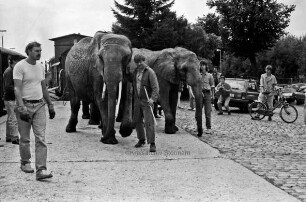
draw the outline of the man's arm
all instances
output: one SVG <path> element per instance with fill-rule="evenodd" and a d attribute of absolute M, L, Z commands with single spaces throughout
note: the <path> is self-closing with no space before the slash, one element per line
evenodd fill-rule
<path fill-rule="evenodd" d="M 23 108 L 24 104 L 22 98 L 21 90 L 22 88 L 22 81 L 18 79 L 14 79 L 14 90 L 15 96 L 17 103 L 18 106 L 22 106 Z"/>
<path fill-rule="evenodd" d="M 49 93 L 46 87 L 45 80 L 41 81 L 41 82 L 43 94 L 43 97 L 47 103 L 48 104 L 49 114 L 50 119 L 53 119 L 55 116 L 55 112 L 53 104 L 51 101 L 49 94 Z"/>
<path fill-rule="evenodd" d="M 52 105 L 52 102 L 50 98 L 48 90 L 47 91 L 45 80 L 44 80 L 40 82 L 42 83 L 41 84 L 43 93 L 43 97 L 47 103 L 49 105 L 47 106 Z"/>
<path fill-rule="evenodd" d="M 159 85 L 157 79 L 157 77 L 154 71 L 152 71 L 154 70 L 150 71 L 149 77 L 152 91 L 151 98 L 155 103 L 158 99 L 159 95 Z"/>
<path fill-rule="evenodd" d="M 229 94 L 232 90 L 230 85 L 229 84 L 225 85 L 229 88 L 225 90 L 228 92 Z"/>
<path fill-rule="evenodd" d="M 212 75 L 210 75 L 209 83 L 210 83 L 212 95 L 212 98 L 214 98 L 215 90 L 214 80 Z"/>
<path fill-rule="evenodd" d="M 14 92 L 14 84 L 12 72 L 8 73 L 4 73 L 3 78 L 4 89 L 5 91 L 10 93 L 13 92 Z"/>
<path fill-rule="evenodd" d="M 264 80 L 263 82 L 264 78 L 263 80 L 263 75 L 261 75 L 260 82 L 260 92 L 263 92 L 264 91 L 263 86 L 264 88 L 264 82 L 263 84 Z"/>

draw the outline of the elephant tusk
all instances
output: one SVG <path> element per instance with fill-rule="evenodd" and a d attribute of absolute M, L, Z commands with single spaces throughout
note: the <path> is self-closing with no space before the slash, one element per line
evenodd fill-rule
<path fill-rule="evenodd" d="M 119 93 L 116 106 L 115 116 L 117 117 L 118 113 L 121 100 L 122 88 L 122 81 L 120 81 L 119 86 Z"/>
<path fill-rule="evenodd" d="M 103 101 L 105 97 L 106 87 L 106 83 L 104 81 L 103 86 L 102 95 L 102 99 Z"/>

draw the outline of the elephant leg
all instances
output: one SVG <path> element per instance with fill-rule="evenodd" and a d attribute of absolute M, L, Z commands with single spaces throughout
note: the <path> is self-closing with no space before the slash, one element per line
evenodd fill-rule
<path fill-rule="evenodd" d="M 171 88 L 169 84 L 163 83 L 159 85 L 164 87 L 160 90 L 160 103 L 164 112 L 165 122 L 165 133 L 170 134 L 174 134 L 177 130 L 174 126 L 174 120 L 173 111 L 170 105 L 170 102 L 174 102 L 175 106 L 177 103 L 177 99 L 175 100 L 170 100 Z"/>
<path fill-rule="evenodd" d="M 121 100 L 120 107 L 122 103 L 122 110 L 121 108 L 122 114 L 121 123 L 119 131 L 122 137 L 126 137 L 130 136 L 133 130 L 132 118 L 133 106 L 132 104 L 133 92 L 132 84 L 126 80 L 124 80 L 123 83 L 122 93 L 121 98 Z"/>
<path fill-rule="evenodd" d="M 76 132 L 76 126 L 78 122 L 77 116 L 78 118 L 78 113 L 80 106 L 80 99 L 78 97 L 74 96 L 75 97 L 71 97 L 70 101 L 71 111 L 71 115 L 67 126 L 66 127 L 66 132 Z"/>
<path fill-rule="evenodd" d="M 169 100 L 171 112 L 173 116 L 173 119 L 172 124 L 174 124 L 168 127 L 173 128 L 174 128 L 175 131 L 178 131 L 179 130 L 177 126 L 175 125 L 176 123 L 176 114 L 178 99 L 178 91 L 175 90 L 177 89 L 172 89 L 170 92 L 169 96 Z"/>
<path fill-rule="evenodd" d="M 90 104 L 90 119 L 88 123 L 90 125 L 99 125 L 100 119 L 100 113 L 99 109 L 96 104 L 95 102 L 94 102 Z"/>
<path fill-rule="evenodd" d="M 83 114 L 82 115 L 82 119 L 89 119 L 90 118 L 89 107 L 89 102 L 82 100 L 82 110 Z"/>

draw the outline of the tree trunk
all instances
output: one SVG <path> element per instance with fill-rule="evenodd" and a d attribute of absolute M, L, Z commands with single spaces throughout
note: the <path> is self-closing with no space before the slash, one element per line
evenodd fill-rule
<path fill-rule="evenodd" d="M 251 75 L 257 79 L 259 77 L 258 72 L 257 63 L 255 54 L 253 54 L 249 56 L 249 59 L 251 63 L 252 72 L 253 74 Z"/>

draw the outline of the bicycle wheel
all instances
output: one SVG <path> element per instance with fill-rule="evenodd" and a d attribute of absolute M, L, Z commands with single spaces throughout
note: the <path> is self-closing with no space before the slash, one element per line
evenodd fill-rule
<path fill-rule="evenodd" d="M 266 115 L 267 106 L 261 102 L 256 101 L 252 103 L 249 106 L 249 113 L 252 118 L 252 119 L 256 120 L 260 120 L 264 118 Z"/>
<path fill-rule="evenodd" d="M 298 112 L 296 108 L 294 106 L 290 104 L 286 104 L 281 107 L 280 114 L 279 114 L 282 120 L 287 123 L 292 123 L 296 121 L 298 117 Z"/>

